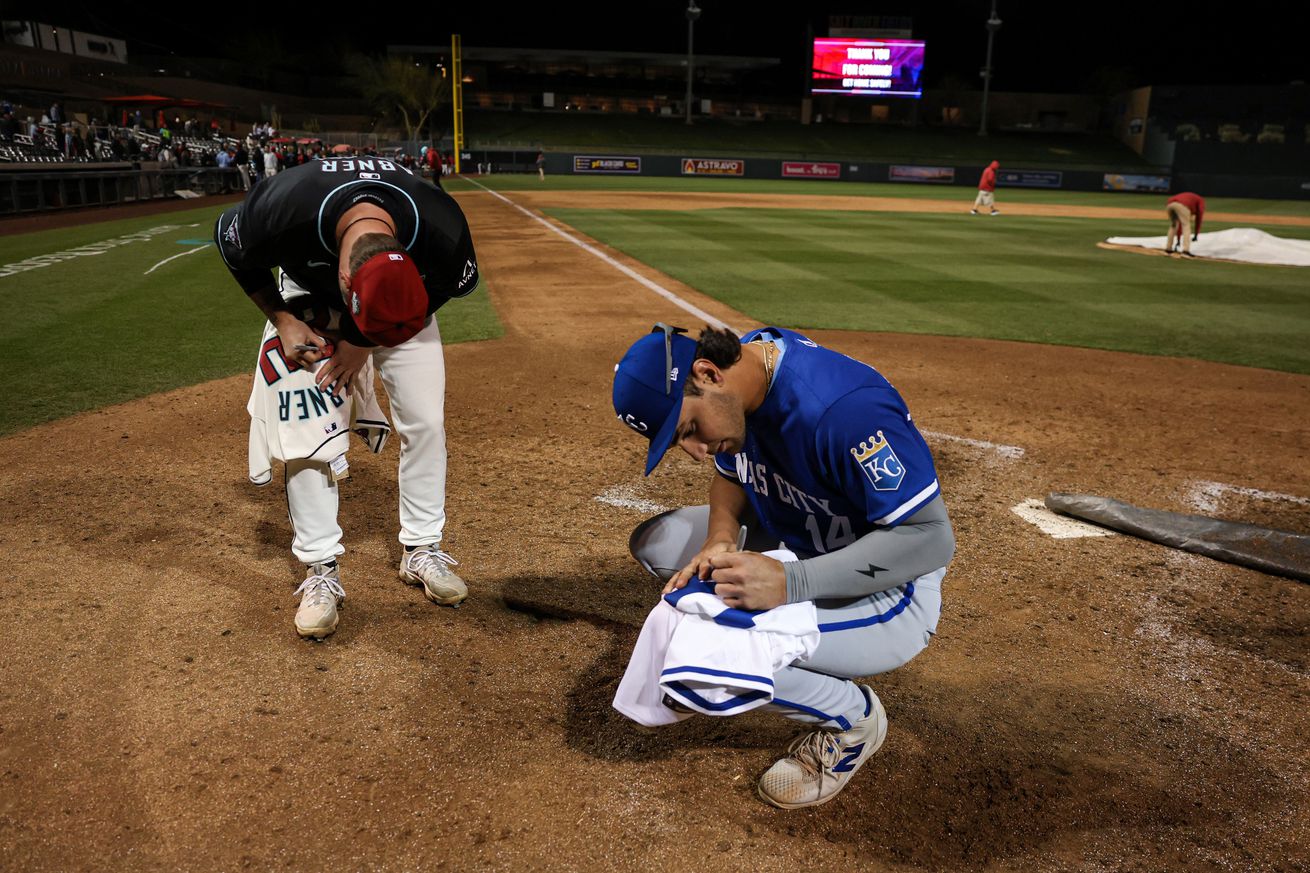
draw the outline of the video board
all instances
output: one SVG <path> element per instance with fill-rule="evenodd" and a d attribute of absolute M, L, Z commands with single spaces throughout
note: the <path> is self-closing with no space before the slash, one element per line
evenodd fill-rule
<path fill-rule="evenodd" d="M 920 98 L 922 94 L 921 76 L 924 64 L 925 44 L 922 40 L 889 39 L 815 38 L 813 48 L 811 92 L 815 94 L 839 94 Z"/>

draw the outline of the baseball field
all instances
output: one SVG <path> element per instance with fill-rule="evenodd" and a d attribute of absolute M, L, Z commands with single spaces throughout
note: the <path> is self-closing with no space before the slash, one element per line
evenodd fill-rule
<path fill-rule="evenodd" d="M 1164 235 L 1163 196 L 1001 190 L 998 217 L 969 216 L 972 191 L 837 183 L 487 176 L 449 184 L 472 227 L 485 289 L 440 311 L 448 369 L 449 517 L 445 541 L 472 593 L 460 610 L 437 608 L 397 580 L 395 444 L 376 457 L 356 446 L 342 496 L 344 606 L 340 630 L 320 645 L 298 639 L 291 624 L 299 578 L 280 484 L 258 489 L 246 482 L 247 398 L 261 323 L 208 242 L 219 204 L 149 214 L 69 216 L 0 225 L 0 359 L 8 387 L 0 412 L 4 626 L 0 631 L 0 870 L 327 868 L 358 870 L 1310 870 L 1310 590 L 1306 585 L 1093 528 L 1056 528 L 1032 506 L 1051 491 L 1092 492 L 1146 506 L 1310 532 L 1310 273 L 1301 268 L 1186 261 L 1097 248 L 1106 236 Z M 790 724 L 762 713 L 641 732 L 608 705 L 656 589 L 626 553 L 629 530 L 658 509 L 702 501 L 712 472 L 679 454 L 642 479 L 645 444 L 615 422 L 608 391 L 615 361 L 655 320 L 699 328 L 705 313 L 738 329 L 778 323 L 875 366 L 899 388 L 931 446 L 958 540 L 934 643 L 905 667 L 872 680 L 891 719 L 887 743 L 833 802 L 789 813 L 758 802 L 753 783 L 792 737 Z M 1310 203 L 1211 199 L 1205 228 L 1248 227 L 1310 240 Z"/>

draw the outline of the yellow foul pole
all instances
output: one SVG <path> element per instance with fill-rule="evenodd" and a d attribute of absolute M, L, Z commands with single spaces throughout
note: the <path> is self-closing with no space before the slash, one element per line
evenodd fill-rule
<path fill-rule="evenodd" d="M 462 41 L 460 35 L 452 34 L 452 95 L 454 134 L 454 170 L 457 175 L 461 172 L 461 154 L 464 148 L 463 100 L 462 89 Z"/>

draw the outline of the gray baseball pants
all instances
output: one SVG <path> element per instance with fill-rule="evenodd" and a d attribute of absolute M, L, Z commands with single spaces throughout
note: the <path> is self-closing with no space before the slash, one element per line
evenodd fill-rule
<path fill-rule="evenodd" d="M 946 572 L 944 567 L 889 590 L 858 598 L 815 601 L 821 641 L 813 656 L 802 665 L 787 666 L 774 675 L 775 696 L 767 707 L 795 720 L 844 730 L 866 713 L 866 699 L 853 679 L 887 672 L 905 664 L 925 648 L 936 631 L 941 605 L 941 584 Z M 708 532 L 709 505 L 701 505 L 672 510 L 642 522 L 630 536 L 630 550 L 638 562 L 656 577 L 667 581 L 701 549 Z M 766 551 L 779 548 L 752 513 L 741 521 L 747 525 L 746 551 Z"/>

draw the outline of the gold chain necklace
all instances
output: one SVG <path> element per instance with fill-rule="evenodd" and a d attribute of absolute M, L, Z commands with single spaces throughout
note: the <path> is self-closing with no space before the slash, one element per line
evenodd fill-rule
<path fill-rule="evenodd" d="M 764 341 L 757 341 L 762 345 L 763 360 L 766 378 L 766 394 L 771 387 L 773 379 L 774 369 L 774 355 L 776 349 L 773 343 Z"/>

